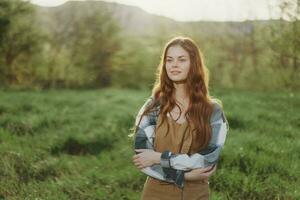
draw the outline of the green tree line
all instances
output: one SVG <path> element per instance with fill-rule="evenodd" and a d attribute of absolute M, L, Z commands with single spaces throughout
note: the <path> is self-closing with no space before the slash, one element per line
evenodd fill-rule
<path fill-rule="evenodd" d="M 114 17 L 112 12 L 103 5 L 100 9 L 94 7 L 92 3 L 81 4 L 69 3 L 68 13 L 58 9 L 50 14 L 51 22 L 41 25 L 37 19 L 37 8 L 27 1 L 15 0 L 1 0 L 0 5 L 0 83 L 2 88 L 98 88 L 111 86 L 129 88 L 151 88 L 152 86 L 164 43 L 173 36 L 182 35 L 191 37 L 198 43 L 204 54 L 206 65 L 210 71 L 211 85 L 215 87 L 238 88 L 271 89 L 277 88 L 300 89 L 300 44 L 299 33 L 300 29 L 298 8 L 300 4 L 298 0 L 296 13 L 291 11 L 295 8 L 291 1 L 283 0 L 279 6 L 281 12 L 280 19 L 257 23 L 252 20 L 230 25 L 230 30 L 217 35 L 204 34 L 202 30 L 205 24 L 178 25 L 176 32 L 167 25 L 162 25 L 158 27 L 155 33 L 146 37 L 128 34 Z M 88 12 L 81 12 L 83 4 Z"/>

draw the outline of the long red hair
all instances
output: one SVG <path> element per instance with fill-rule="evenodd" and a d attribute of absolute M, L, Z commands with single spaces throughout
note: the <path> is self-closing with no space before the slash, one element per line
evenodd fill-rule
<path fill-rule="evenodd" d="M 205 148 L 208 144 L 211 138 L 210 118 L 213 111 L 213 101 L 215 100 L 210 97 L 208 89 L 209 76 L 208 70 L 204 64 L 202 52 L 194 41 L 189 37 L 174 37 L 165 45 L 158 68 L 156 79 L 152 92 L 154 99 L 150 105 L 146 108 L 142 114 L 142 116 L 147 114 L 154 109 L 158 102 L 160 106 L 160 113 L 162 116 L 162 122 L 159 126 L 167 119 L 167 113 L 172 111 L 175 105 L 180 109 L 173 96 L 175 89 L 172 80 L 167 76 L 166 67 L 166 57 L 168 49 L 172 46 L 179 45 L 188 52 L 190 59 L 190 69 L 188 73 L 186 85 L 186 91 L 190 101 L 188 108 L 185 114 L 188 124 L 193 123 L 198 136 L 201 149 Z"/>

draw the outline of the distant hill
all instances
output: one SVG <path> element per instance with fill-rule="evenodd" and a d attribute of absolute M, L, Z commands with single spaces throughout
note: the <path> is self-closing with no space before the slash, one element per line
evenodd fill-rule
<path fill-rule="evenodd" d="M 175 29 L 178 24 L 176 21 L 165 17 L 150 14 L 138 7 L 125 5 L 111 2 L 95 1 L 70 1 L 56 7 L 46 7 L 36 6 L 37 14 L 39 22 L 43 26 L 53 25 L 53 18 L 60 18 L 60 22 L 64 23 L 66 22 L 76 15 L 76 16 L 80 16 L 85 14 L 92 10 L 100 10 L 107 9 L 111 11 L 112 15 L 119 23 L 124 30 L 130 34 L 141 35 L 145 35 L 152 34 L 159 27 L 164 26 Z M 76 11 L 76 13 L 73 12 Z"/>
<path fill-rule="evenodd" d="M 179 30 L 193 31 L 199 32 L 199 34 L 210 37 L 215 36 L 220 36 L 226 34 L 234 35 L 237 34 L 246 34 L 252 31 L 253 26 L 267 26 L 275 22 L 273 21 L 256 21 L 234 22 L 216 22 L 210 21 L 188 22 L 181 22 L 165 17 L 148 13 L 140 8 L 136 7 L 112 2 L 94 1 L 69 1 L 62 5 L 55 7 L 46 7 L 36 6 L 39 23 L 46 28 L 58 26 L 61 24 L 55 24 L 53 18 L 58 18 L 60 23 L 62 24 L 66 23 L 74 17 L 83 15 L 87 13 L 91 10 L 99 10 L 99 12 L 104 9 L 111 11 L 112 15 L 119 23 L 126 33 L 139 36 L 153 35 L 159 30 L 163 29 L 176 32 Z"/>

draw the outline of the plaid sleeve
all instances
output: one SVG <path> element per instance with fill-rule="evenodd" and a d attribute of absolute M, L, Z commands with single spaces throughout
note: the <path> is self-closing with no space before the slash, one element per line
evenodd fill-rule
<path fill-rule="evenodd" d="M 162 161 L 163 167 L 186 171 L 197 168 L 203 168 L 217 164 L 221 151 L 224 145 L 227 133 L 228 127 L 228 123 L 225 117 L 224 113 L 219 105 L 215 104 L 213 113 L 210 120 L 212 131 L 212 136 L 208 147 L 201 151 L 190 156 L 186 154 L 174 154 L 171 152 L 166 152 L 167 156 L 163 163 Z"/>
<path fill-rule="evenodd" d="M 149 97 L 139 111 L 136 118 L 135 123 L 136 131 L 135 129 L 134 148 L 137 149 L 154 149 L 153 140 L 154 142 L 156 124 L 159 110 L 154 111 L 149 113 L 150 114 L 144 115 L 141 119 L 141 116 L 145 109 L 151 102 L 153 99 L 153 97 Z M 143 168 L 141 171 L 147 175 L 160 180 L 172 183 L 183 189 L 184 185 L 184 171 L 175 169 L 162 167 L 161 164 L 156 164 L 149 167 Z M 137 123 L 140 121 L 140 124 Z"/>

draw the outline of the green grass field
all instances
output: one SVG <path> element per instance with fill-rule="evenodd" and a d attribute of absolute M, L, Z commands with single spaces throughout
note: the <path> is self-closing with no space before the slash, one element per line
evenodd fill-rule
<path fill-rule="evenodd" d="M 136 113 L 146 98 L 150 95 L 150 91 L 143 91 L 108 89 L 98 90 L 72 91 L 68 90 L 36 92 L 32 91 L 0 91 L 0 199 L 68 199 L 139 200 L 146 176 L 134 167 L 131 158 L 133 154 L 133 141 L 127 136 L 135 118 Z M 251 92 L 234 90 L 212 91 L 212 95 L 217 97 L 223 101 L 225 113 L 230 124 L 230 128 L 217 170 L 210 180 L 210 187 L 213 200 L 226 199 L 260 199 L 300 199 L 300 193 L 300 166 L 300 144 L 299 140 L 300 128 L 300 93 L 280 92 Z"/>

